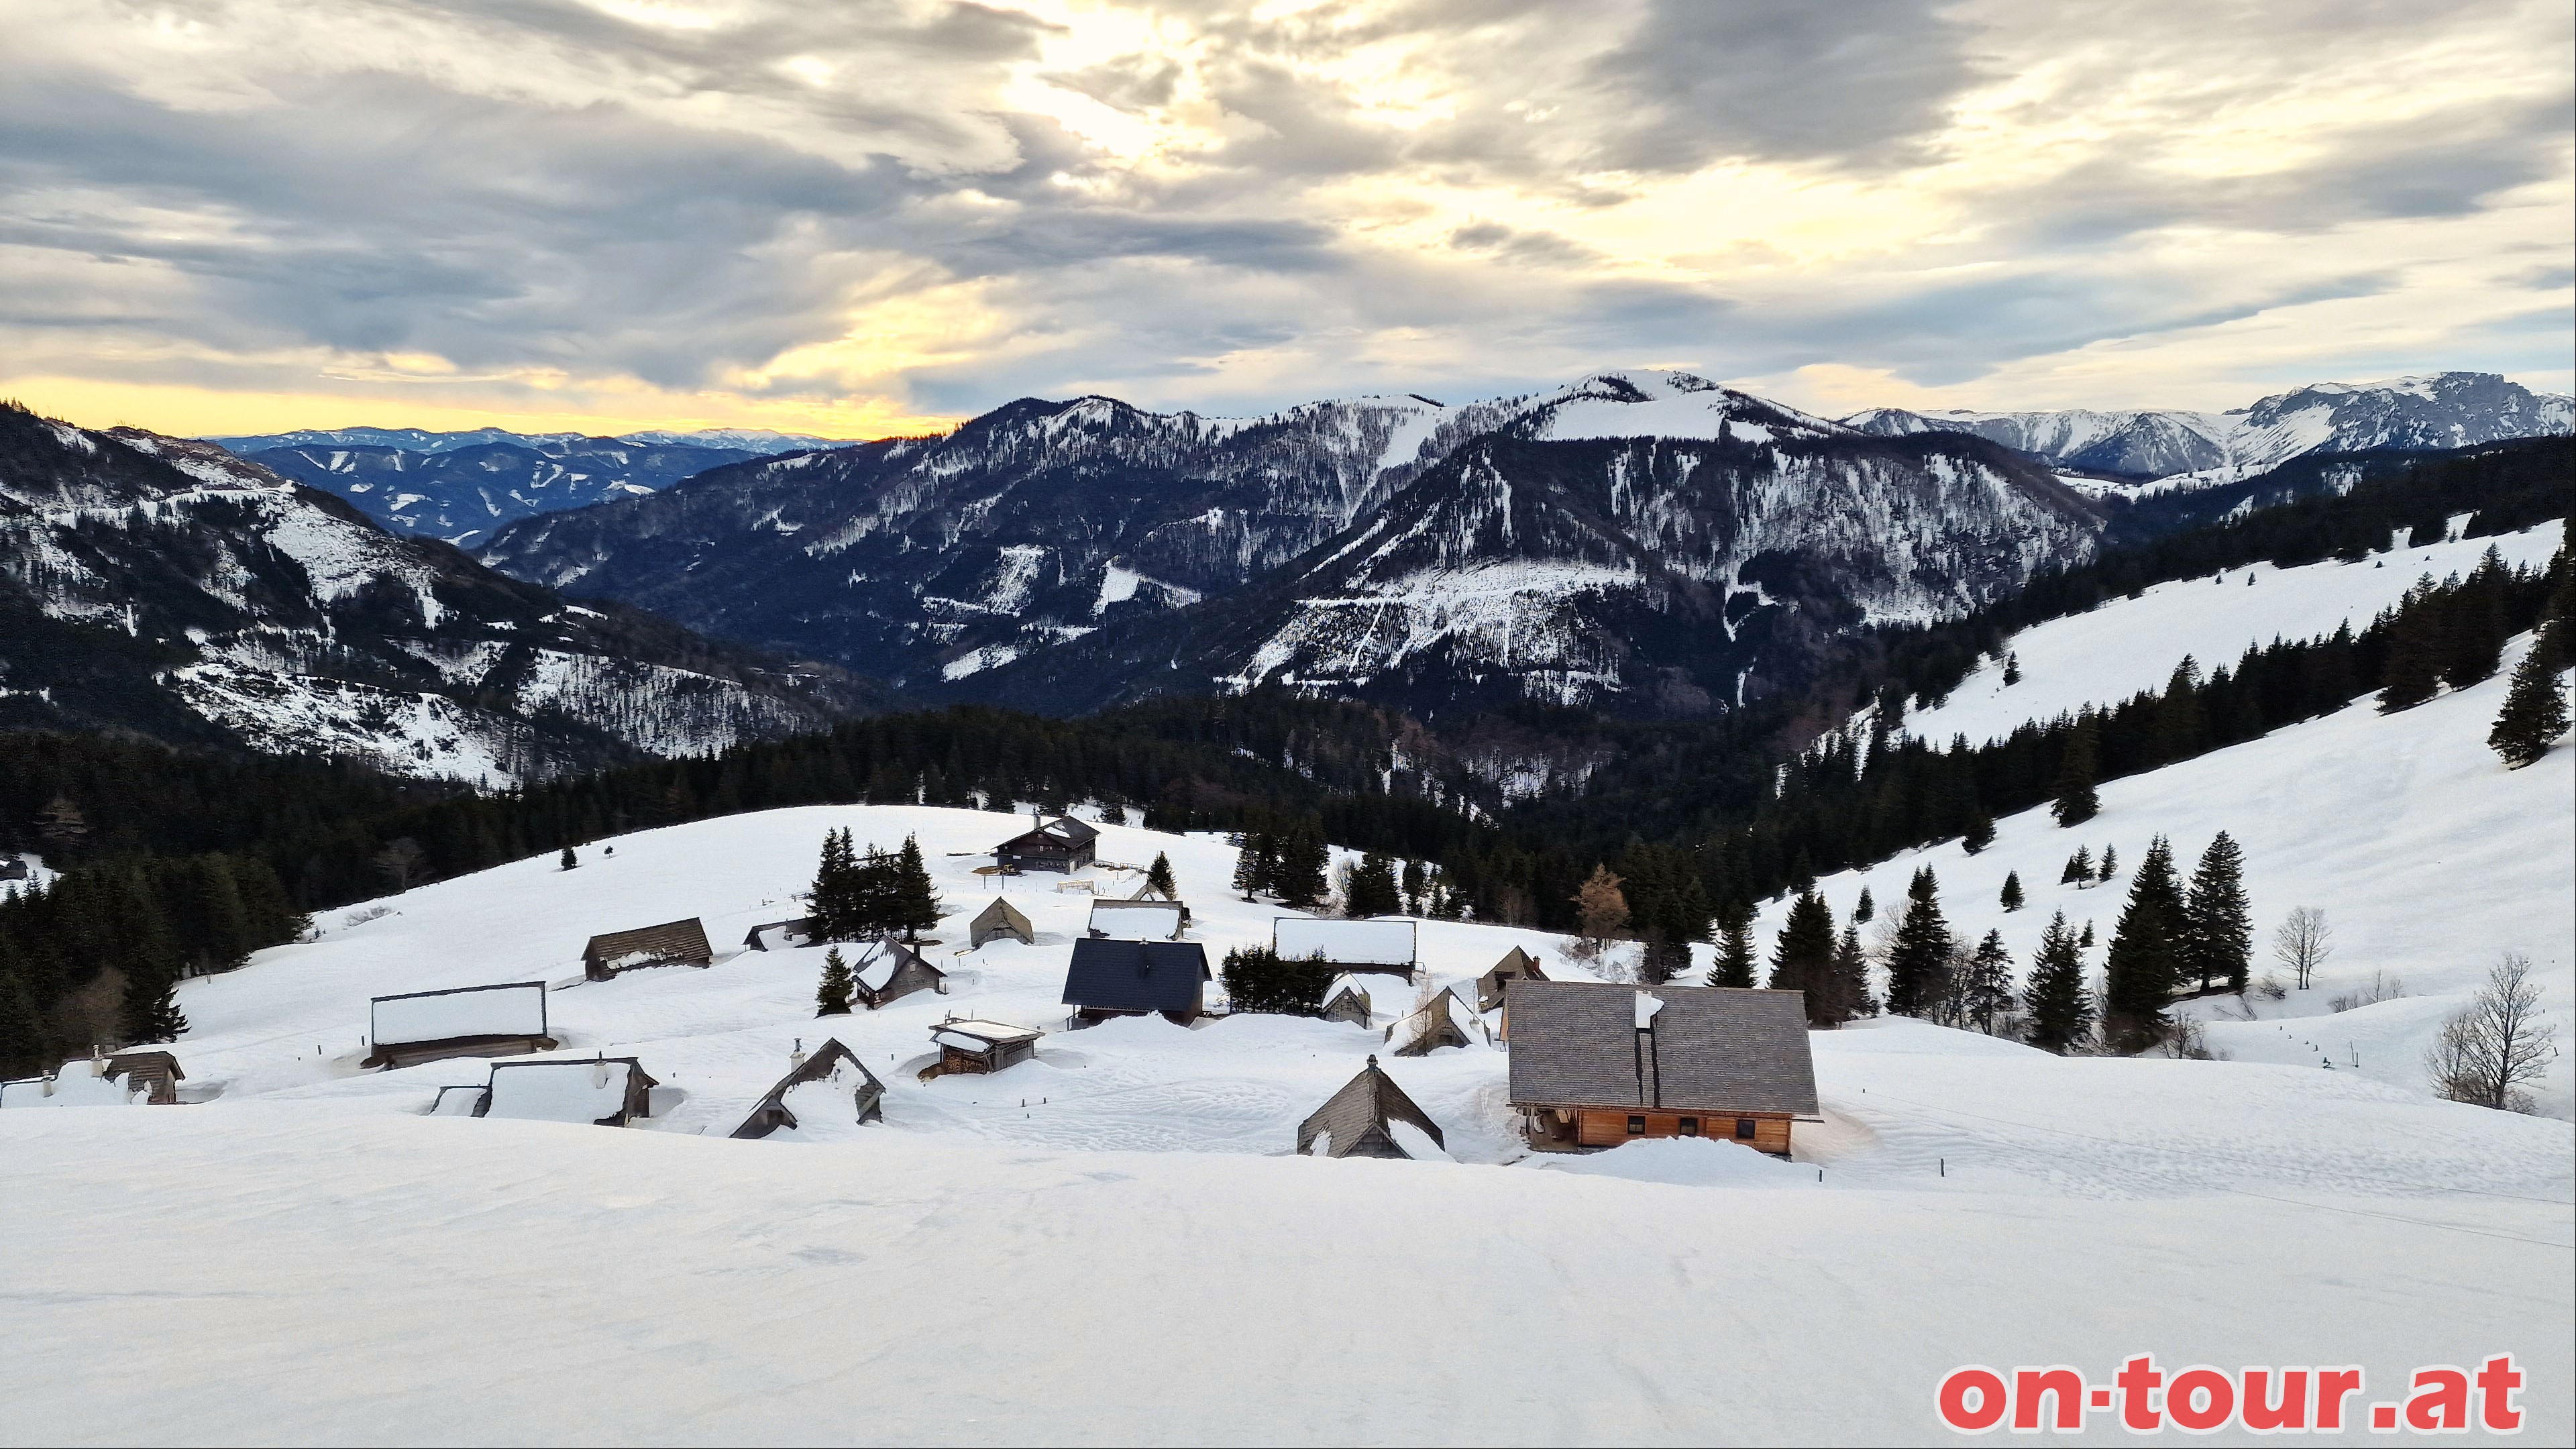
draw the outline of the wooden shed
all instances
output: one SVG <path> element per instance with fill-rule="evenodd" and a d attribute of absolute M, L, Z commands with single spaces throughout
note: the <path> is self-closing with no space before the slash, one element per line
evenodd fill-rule
<path fill-rule="evenodd" d="M 1464 1047 L 1474 1043 L 1490 1043 L 1491 1038 L 1483 1018 L 1453 989 L 1447 989 L 1422 1004 L 1387 1029 L 1385 1039 L 1398 1057 L 1422 1056 L 1441 1048 Z"/>
<path fill-rule="evenodd" d="M 569 1059 L 493 1063 L 478 1116 L 619 1126 L 651 1115 L 650 1089 L 658 1084 L 633 1057 L 607 1058 L 603 1056 L 591 1060 Z"/>
<path fill-rule="evenodd" d="M 1143 900 L 1095 899 L 1091 905 L 1088 923 L 1088 935 L 1141 940 L 1178 940 L 1188 921 L 1187 907 L 1181 902 L 1165 900 Z"/>
<path fill-rule="evenodd" d="M 1516 945 L 1482 975 L 1476 983 L 1476 1007 L 1479 1012 L 1490 1012 L 1503 1005 L 1507 983 L 1516 980 L 1548 980 L 1536 959 Z"/>
<path fill-rule="evenodd" d="M 178 1102 L 177 1083 L 186 1076 L 172 1053 L 161 1050 L 122 1051 L 107 1058 L 105 1075 L 112 1079 L 121 1079 L 129 1091 L 146 1092 L 146 1103 L 152 1105 L 172 1105 Z"/>
<path fill-rule="evenodd" d="M 1075 941 L 1062 998 L 1082 1022 L 1094 1023 L 1114 1017 L 1158 1013 L 1175 1022 L 1186 1025 L 1205 1011 L 1204 986 L 1212 977 L 1203 946 L 1194 942 L 1144 941 L 1093 937 Z"/>
<path fill-rule="evenodd" d="M 873 944 L 866 955 L 851 967 L 853 1001 L 875 1011 L 902 997 L 924 989 L 945 993 L 945 975 L 911 947 L 897 940 L 886 939 Z"/>
<path fill-rule="evenodd" d="M 761 1099 L 739 1127 L 729 1135 L 734 1139 L 758 1139 L 782 1128 L 793 1131 L 801 1126 L 789 1099 L 792 1095 L 805 1104 L 810 1115 L 818 1104 L 836 1107 L 846 1091 L 856 1124 L 882 1120 L 883 1083 L 837 1038 L 832 1038 L 810 1056 L 806 1056 Z"/>
<path fill-rule="evenodd" d="M 370 1004 L 369 1054 L 360 1065 L 395 1069 L 447 1058 L 513 1056 L 555 1049 L 559 1044 L 549 1029 L 546 984 L 538 980 L 373 997 Z"/>
<path fill-rule="evenodd" d="M 1416 963 L 1416 922 L 1401 919 L 1330 920 L 1301 917 L 1274 918 L 1274 949 L 1283 960 L 1304 960 L 1320 956 L 1334 971 L 1347 973 L 1413 975 Z"/>
<path fill-rule="evenodd" d="M 1345 975 L 1334 978 L 1325 989 L 1323 1006 L 1319 1014 L 1323 1019 L 1347 1022 L 1365 1027 L 1373 1024 L 1373 1005 L 1369 993 L 1355 977 Z"/>
<path fill-rule="evenodd" d="M 1667 986 L 1644 988 L 1601 983 L 1521 981 L 1507 987 L 1507 1012 L 1512 1025 L 1510 1097 L 1532 1146 L 1544 1150 L 1591 1150 L 1642 1138 L 1708 1136 L 1733 1140 L 1774 1154 L 1789 1154 L 1793 1121 L 1818 1117 L 1818 1107 L 1803 996 L 1799 991 Z"/>
<path fill-rule="evenodd" d="M 1053 820 L 1034 823 L 1032 828 L 999 844 L 994 850 L 996 865 L 1006 872 L 1036 870 L 1066 873 L 1093 865 L 1099 832 L 1094 826 L 1066 815 Z"/>
<path fill-rule="evenodd" d="M 1033 944 L 1035 932 L 1030 920 L 1006 899 L 997 896 L 969 925 L 970 947 L 978 948 L 995 938 L 1007 936 L 1024 944 Z"/>
<path fill-rule="evenodd" d="M 1001 1071 L 1035 1056 L 1035 1043 L 1043 1034 L 1042 1030 L 980 1019 L 951 1019 L 930 1028 L 934 1042 L 941 1050 L 941 1058 L 925 1076 L 945 1074 L 985 1074 Z"/>
<path fill-rule="evenodd" d="M 700 919 L 688 918 L 653 926 L 593 936 L 582 954 L 587 979 L 603 982 L 626 970 L 655 966 L 683 964 L 704 967 L 712 964 L 712 950 Z"/>
<path fill-rule="evenodd" d="M 815 943 L 815 924 L 813 918 L 809 916 L 755 925 L 747 934 L 743 942 L 745 949 L 761 951 L 807 946 Z"/>
<path fill-rule="evenodd" d="M 1366 1068 L 1298 1126 L 1297 1154 L 1336 1158 L 1365 1157 L 1392 1159 L 1447 1158 L 1442 1131 L 1370 1056 Z"/>
<path fill-rule="evenodd" d="M 176 1081 L 185 1078 L 172 1054 L 162 1050 L 123 1052 L 112 1056 L 94 1054 L 66 1062 L 53 1074 L 0 1083 L 0 1109 L 176 1104 Z"/>

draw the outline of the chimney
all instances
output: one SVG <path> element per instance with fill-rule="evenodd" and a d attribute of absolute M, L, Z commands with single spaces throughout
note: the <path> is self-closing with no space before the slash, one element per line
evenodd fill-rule
<path fill-rule="evenodd" d="M 808 1054 L 803 1050 L 801 1038 L 795 1038 L 795 1044 L 790 1057 L 791 1071 L 802 1067 L 808 1059 Z"/>
<path fill-rule="evenodd" d="M 1660 1106 L 1660 1072 L 1658 1046 L 1655 1029 L 1655 1019 L 1665 1003 L 1649 993 L 1640 990 L 1634 999 L 1634 1055 L 1640 1105 Z"/>

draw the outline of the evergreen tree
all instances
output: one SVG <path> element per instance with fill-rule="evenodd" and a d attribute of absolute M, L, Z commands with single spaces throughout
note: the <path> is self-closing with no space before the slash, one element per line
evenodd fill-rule
<path fill-rule="evenodd" d="M 1961 1012 L 1981 1032 L 1993 1034 L 1997 1018 L 2008 1012 L 2013 1004 L 2011 959 L 2004 945 L 1999 930 L 1989 930 L 1968 961 L 1961 987 Z"/>
<path fill-rule="evenodd" d="M 1769 984 L 1770 989 L 1804 991 L 1806 1014 L 1811 1025 L 1824 1026 L 1838 1024 L 1832 978 L 1836 936 L 1831 910 L 1821 895 L 1811 889 L 1794 901 L 1785 924 L 1776 941 Z"/>
<path fill-rule="evenodd" d="M 1752 933 L 1752 913 L 1749 907 L 1737 903 L 1721 911 L 1714 963 L 1706 982 L 1711 987 L 1751 988 L 1755 985 L 1756 951 Z"/>
<path fill-rule="evenodd" d="M 2182 975 L 2183 902 L 2168 843 L 2158 835 L 2135 875 L 2131 893 L 2113 933 L 2106 958 L 2105 1030 L 2113 1049 L 2132 1054 L 2160 1040 L 2167 1024 L 2163 1014 Z"/>
<path fill-rule="evenodd" d="M 2007 687 L 2019 684 L 2023 676 L 2019 666 L 2017 653 L 2008 653 L 2004 660 L 2003 683 Z"/>
<path fill-rule="evenodd" d="M 827 949 L 816 998 L 818 1016 L 851 1014 L 852 1009 L 853 978 L 838 947 Z"/>
<path fill-rule="evenodd" d="M 568 844 L 563 849 L 559 858 L 559 868 L 567 871 L 577 867 L 578 861 L 575 849 Z"/>
<path fill-rule="evenodd" d="M 1365 852 L 1349 879 L 1345 904 L 1346 914 L 1352 918 L 1366 918 L 1399 914 L 1402 908 L 1393 862 L 1385 853 Z"/>
<path fill-rule="evenodd" d="M 2078 850 L 2070 856 L 2061 875 L 2061 884 L 2073 884 L 2082 885 L 2091 879 L 2092 865 L 2087 846 L 2079 846 Z"/>
<path fill-rule="evenodd" d="M 0 970 L 0 1077 L 34 1070 L 47 1054 L 45 1035 L 32 999 L 24 984 L 16 975 Z"/>
<path fill-rule="evenodd" d="M 854 862 L 847 830 L 826 831 L 811 893 L 811 912 L 817 936 L 826 940 L 851 938 L 856 934 L 852 896 Z"/>
<path fill-rule="evenodd" d="M 2453 689 L 2464 689 L 2495 674 L 2503 645 L 2512 632 L 2506 617 L 2506 594 L 2512 579 L 2497 549 L 2491 545 L 2477 568 L 2445 601 L 2442 620 L 2442 677 Z"/>
<path fill-rule="evenodd" d="M 1664 927 L 1657 925 L 1648 928 L 1643 934 L 1639 971 L 1640 983 L 1647 985 L 1660 985 L 1670 982 L 1687 970 L 1690 964 L 1690 953 L 1687 945 L 1673 939 Z"/>
<path fill-rule="evenodd" d="M 1856 903 L 1851 918 L 1853 925 L 1866 924 L 1874 918 L 1874 903 L 1869 888 L 1864 884 Z"/>
<path fill-rule="evenodd" d="M 2106 882 L 2112 879 L 2117 872 L 2117 862 L 2116 847 L 2107 844 L 2100 858 L 2095 877 L 2098 882 Z"/>
<path fill-rule="evenodd" d="M 2536 644 L 2516 667 L 2508 693 L 2487 740 L 2509 768 L 2519 769 L 2539 761 L 2571 727 L 2565 694 L 2547 651 Z"/>
<path fill-rule="evenodd" d="M 1399 884 L 1405 915 L 1427 915 L 1426 889 L 1429 878 L 1421 861 L 1408 859 L 1403 867 Z"/>
<path fill-rule="evenodd" d="M 1830 978 L 1830 1002 L 1835 1024 L 1873 1014 L 1876 1008 L 1868 986 L 1867 958 L 1856 926 L 1847 925 L 1836 943 Z"/>
<path fill-rule="evenodd" d="M 1318 821 L 1309 816 L 1292 826 L 1281 843 L 1272 888 L 1286 905 L 1306 910 L 1320 904 L 1328 894 L 1327 871 L 1330 856 Z"/>
<path fill-rule="evenodd" d="M 2201 753 L 2207 746 L 2208 721 L 2200 700 L 2201 685 L 2196 661 L 2188 655 L 2176 666 L 2155 706 L 2152 758 L 2159 762 L 2183 760 Z"/>
<path fill-rule="evenodd" d="M 2003 910 L 2008 913 L 2018 912 L 2025 904 L 2024 892 L 2017 871 L 2009 871 L 1999 894 L 1999 902 Z"/>
<path fill-rule="evenodd" d="M 126 1046 L 173 1042 L 189 1029 L 189 1023 L 175 1000 L 175 977 L 148 969 L 128 977 L 123 1004 Z"/>
<path fill-rule="evenodd" d="M 887 868 L 887 913 L 882 926 L 888 932 L 900 930 L 907 941 L 918 941 L 920 931 L 936 928 L 941 909 L 916 838 L 909 834 Z"/>
<path fill-rule="evenodd" d="M 2251 912 L 2243 885 L 2242 852 L 2224 830 L 2215 836 L 2198 863 L 2183 909 L 2182 956 L 2186 975 L 2196 978 L 2203 991 L 2223 980 L 2231 991 L 2243 992 L 2248 982 L 2252 944 Z"/>
<path fill-rule="evenodd" d="M 1917 871 L 1909 887 L 1909 899 L 1889 955 L 1887 1005 L 1890 1014 L 1923 1017 L 1933 1009 L 1944 991 L 1955 942 L 1939 905 L 1937 880 L 1928 866 Z"/>
<path fill-rule="evenodd" d="M 2032 1045 L 2061 1054 L 2084 1039 L 2091 1021 L 2091 1001 L 2085 986 L 2085 969 L 2078 943 L 2069 933 L 2062 910 L 2054 916 L 2034 957 L 2023 1001 L 2027 1020 L 2024 1038 Z"/>
<path fill-rule="evenodd" d="M 1995 837 L 1995 826 L 1990 814 L 1979 810 L 1971 821 L 1963 837 L 1962 844 L 1967 854 L 1974 855 L 1991 845 Z"/>
<path fill-rule="evenodd" d="M 2095 947 L 2097 940 L 2093 922 L 2088 918 L 2082 929 L 2078 943 L 2080 949 L 2089 950 Z"/>
<path fill-rule="evenodd" d="M 2071 828 L 2092 819 L 2100 812 L 2096 789 L 2098 773 L 2098 717 L 2088 713 L 2081 718 L 2066 740 L 2051 811 L 2061 828 Z"/>
<path fill-rule="evenodd" d="M 1146 874 L 1145 884 L 1147 889 L 1168 900 L 1178 900 L 1178 893 L 1173 871 L 1166 852 L 1158 851 Z"/>
<path fill-rule="evenodd" d="M 2428 700 L 2438 691 L 2443 656 L 2439 602 L 2428 578 L 2400 605 L 2387 630 L 2387 653 L 2382 666 L 2379 705 L 2383 712 L 2395 712 Z"/>
<path fill-rule="evenodd" d="M 1247 904 L 1253 902 L 1258 892 L 1269 885 L 1265 864 L 1275 850 L 1266 831 L 1246 833 L 1239 851 L 1232 886 Z"/>

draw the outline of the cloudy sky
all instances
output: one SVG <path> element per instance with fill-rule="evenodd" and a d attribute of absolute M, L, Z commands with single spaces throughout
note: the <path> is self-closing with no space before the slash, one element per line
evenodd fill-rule
<path fill-rule="evenodd" d="M 534 428 L 753 425 L 854 437 L 925 426 L 1029 394 L 1113 393 L 1147 405 L 1238 413 L 1356 392 L 1492 395 L 1618 366 L 1683 366 L 1806 406 L 2239 405 L 2282 384 L 2471 367 L 2566 391 L 2576 336 L 2571 11 L 2564 0 L 1322 0 L 952 4 L 929 0 L 9 0 L 0 102 L 0 391 L 72 419 L 202 433 L 353 424 Z"/>

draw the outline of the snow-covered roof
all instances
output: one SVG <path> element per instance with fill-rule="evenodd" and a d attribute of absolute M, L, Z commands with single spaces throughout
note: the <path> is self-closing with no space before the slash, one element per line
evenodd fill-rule
<path fill-rule="evenodd" d="M 1089 929 L 1114 937 L 1135 940 L 1171 940 L 1181 935 L 1184 909 L 1179 903 L 1106 900 L 1095 900 L 1090 911 Z"/>
<path fill-rule="evenodd" d="M 633 1063 L 618 1059 L 584 1061 L 568 1059 L 538 1062 L 494 1064 L 491 1071 L 487 1117 L 593 1124 L 623 1114 L 629 1097 Z"/>
<path fill-rule="evenodd" d="M 131 1089 L 122 1077 L 93 1075 L 90 1059 L 81 1058 L 65 1063 L 52 1081 L 50 1093 L 43 1078 L 20 1079 L 0 1084 L 0 1108 L 103 1106 L 141 1105 L 145 1094 Z"/>
<path fill-rule="evenodd" d="M 945 1045 L 955 1045 L 965 1050 L 981 1051 L 993 1045 L 1037 1038 L 1044 1034 L 1040 1029 L 981 1019 L 943 1021 L 933 1029 L 934 1039 Z M 948 1040 L 952 1035 L 960 1040 Z"/>
<path fill-rule="evenodd" d="M 478 1036 L 541 1036 L 548 1033 L 546 986 L 544 981 L 498 984 L 373 998 L 370 1005 L 370 1042 L 377 1045 L 431 1042 Z"/>
<path fill-rule="evenodd" d="M 1282 916 L 1274 920 L 1274 948 L 1282 957 L 1303 958 L 1320 953 L 1329 961 L 1344 965 L 1380 965 L 1410 969 L 1415 961 L 1415 922 L 1400 919 L 1330 920 Z"/>

